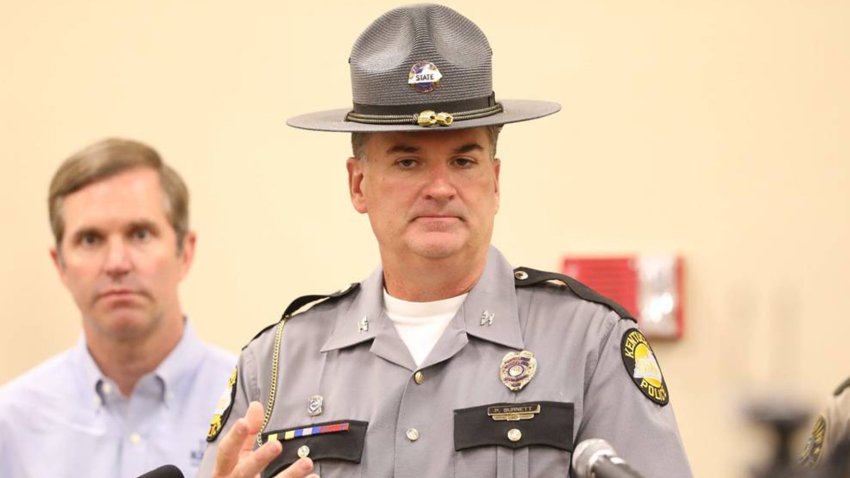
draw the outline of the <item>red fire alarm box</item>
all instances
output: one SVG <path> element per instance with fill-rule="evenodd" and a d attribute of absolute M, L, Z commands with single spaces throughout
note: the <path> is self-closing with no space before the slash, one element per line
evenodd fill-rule
<path fill-rule="evenodd" d="M 585 284 L 604 296 L 620 304 L 635 316 L 643 333 L 648 337 L 659 339 L 677 339 L 682 337 L 684 324 L 683 307 L 683 266 L 681 257 L 670 255 L 638 255 L 640 256 L 596 257 L 566 257 L 563 261 L 562 272 Z"/>

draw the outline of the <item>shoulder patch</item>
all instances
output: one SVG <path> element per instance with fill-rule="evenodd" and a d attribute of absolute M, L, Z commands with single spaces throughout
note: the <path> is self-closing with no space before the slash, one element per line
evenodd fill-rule
<path fill-rule="evenodd" d="M 631 379 L 636 385 L 641 393 L 656 404 L 663 406 L 669 404 L 669 393 L 656 357 L 644 335 L 636 328 L 631 328 L 624 332 L 621 343 L 621 351 L 625 368 Z"/>
<path fill-rule="evenodd" d="M 802 455 L 799 460 L 800 464 L 806 467 L 814 467 L 818 464 L 822 455 L 823 448 L 826 431 L 826 422 L 823 415 L 819 415 L 813 426 L 812 430 L 806 442 L 805 448 Z"/>
<path fill-rule="evenodd" d="M 834 392 L 833 391 L 834 396 L 838 396 L 842 394 L 849 386 L 850 388 L 850 378 L 846 380 L 840 385 L 836 388 Z"/>
<path fill-rule="evenodd" d="M 280 320 L 265 327 L 261 330 L 242 348 L 243 350 L 253 341 L 270 329 L 278 325 L 281 320 L 289 318 L 301 309 L 309 304 L 321 301 L 329 301 L 341 298 L 359 289 L 361 283 L 352 283 L 347 287 L 331 294 L 323 295 L 308 295 L 299 297 L 290 303 L 285 310 Z"/>
<path fill-rule="evenodd" d="M 519 267 L 514 270 L 515 284 L 516 287 L 527 287 L 553 281 L 560 282 L 568 288 L 576 295 L 585 300 L 606 306 L 615 312 L 623 319 L 631 320 L 637 322 L 631 313 L 619 304 L 603 296 L 584 284 L 568 276 L 557 273 L 537 270 L 525 267 Z"/>
<path fill-rule="evenodd" d="M 209 442 L 215 441 L 221 432 L 229 417 L 232 410 L 235 398 L 238 372 L 238 368 L 235 367 L 228 381 L 228 387 L 220 398 L 216 406 L 210 425 L 206 440 Z"/>

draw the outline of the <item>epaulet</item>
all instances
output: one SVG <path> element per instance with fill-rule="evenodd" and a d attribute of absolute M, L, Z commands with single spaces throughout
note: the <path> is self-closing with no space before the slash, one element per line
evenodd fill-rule
<path fill-rule="evenodd" d="M 353 292 L 359 288 L 360 283 L 353 283 L 348 287 L 331 294 L 321 295 L 308 295 L 299 297 L 290 303 L 285 310 L 280 320 L 267 326 L 254 336 L 249 343 L 244 346 L 242 350 L 268 330 L 278 325 L 282 320 L 290 318 L 307 305 L 319 302 L 332 301 L 343 297 Z"/>
<path fill-rule="evenodd" d="M 515 287 L 528 287 L 552 281 L 556 281 L 561 283 L 571 290 L 574 294 L 582 299 L 608 307 L 616 313 L 623 319 L 631 320 L 637 322 L 630 312 L 619 304 L 603 296 L 584 284 L 568 276 L 557 273 L 537 270 L 525 267 L 519 267 L 514 269 Z"/>
<path fill-rule="evenodd" d="M 840 395 L 843 391 L 849 387 L 850 387 L 850 378 L 846 380 L 840 385 L 836 388 L 834 392 L 834 396 L 836 396 Z"/>

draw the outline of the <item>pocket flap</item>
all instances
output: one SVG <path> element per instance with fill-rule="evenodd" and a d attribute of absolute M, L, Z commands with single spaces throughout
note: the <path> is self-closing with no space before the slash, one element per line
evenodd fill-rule
<path fill-rule="evenodd" d="M 456 451 L 483 446 L 501 446 L 515 449 L 530 446 L 548 446 L 571 452 L 573 448 L 573 436 L 574 404 L 562 402 L 499 403 L 454 410 L 454 438 Z"/>
<path fill-rule="evenodd" d="M 314 424 L 302 427 L 265 432 L 260 436 L 263 443 L 273 440 L 279 440 L 283 446 L 282 453 L 266 467 L 261 476 L 265 478 L 272 477 L 293 463 L 301 456 L 307 456 L 315 461 L 328 460 L 342 460 L 360 464 L 364 445 L 368 422 L 351 420 L 344 420 Z"/>

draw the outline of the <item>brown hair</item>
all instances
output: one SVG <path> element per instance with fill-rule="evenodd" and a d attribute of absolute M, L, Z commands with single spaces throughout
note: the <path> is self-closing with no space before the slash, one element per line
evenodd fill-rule
<path fill-rule="evenodd" d="M 351 137 L 352 149 L 353 157 L 356 159 L 361 159 L 365 157 L 365 147 L 370 133 L 352 132 Z M 502 129 L 503 125 L 490 125 L 484 127 L 486 130 L 490 141 L 491 151 L 491 159 L 494 159 L 496 155 L 497 144 L 499 135 Z"/>
<path fill-rule="evenodd" d="M 163 162 L 158 153 L 148 145 L 136 141 L 116 138 L 108 138 L 90 145 L 66 159 L 53 176 L 49 189 L 48 203 L 50 224 L 58 250 L 64 235 L 65 227 L 62 205 L 65 197 L 93 183 L 132 169 L 141 168 L 150 168 L 158 173 L 163 196 L 166 215 L 176 234 L 178 251 L 182 251 L 183 240 L 189 229 L 189 193 L 185 184 L 177 172 Z"/>

